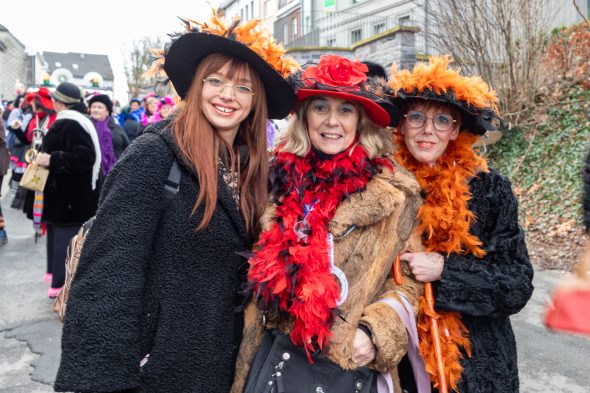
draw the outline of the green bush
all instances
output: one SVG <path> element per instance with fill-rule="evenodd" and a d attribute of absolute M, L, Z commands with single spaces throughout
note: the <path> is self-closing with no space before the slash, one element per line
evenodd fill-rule
<path fill-rule="evenodd" d="M 536 225 L 543 227 L 554 227 L 566 221 L 574 220 L 578 222 L 582 222 L 581 202 L 583 165 L 589 145 L 590 135 L 590 90 L 575 85 L 567 94 L 563 94 L 561 99 L 546 110 L 546 120 L 534 128 L 516 127 L 506 133 L 501 140 L 489 148 L 488 157 L 492 166 L 511 179 L 514 189 L 519 197 L 521 216 L 533 217 Z"/>

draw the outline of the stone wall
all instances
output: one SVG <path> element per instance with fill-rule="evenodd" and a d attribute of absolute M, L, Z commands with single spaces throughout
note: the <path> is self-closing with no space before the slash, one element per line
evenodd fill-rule
<path fill-rule="evenodd" d="M 15 85 L 17 81 L 26 83 L 27 75 L 26 71 L 27 55 L 24 47 L 10 32 L 0 27 L 0 95 L 2 99 L 11 100 L 15 98 Z"/>
<path fill-rule="evenodd" d="M 333 54 L 352 59 L 357 59 L 361 61 L 370 61 L 381 64 L 387 71 L 394 62 L 399 69 L 408 69 L 412 68 L 416 61 L 416 46 L 415 35 L 420 29 L 413 27 L 397 27 L 356 43 L 350 48 L 324 47 L 309 47 L 291 48 L 287 49 L 288 55 L 294 57 L 300 64 L 304 64 L 308 62 L 317 62 L 320 56 L 326 54 Z"/>

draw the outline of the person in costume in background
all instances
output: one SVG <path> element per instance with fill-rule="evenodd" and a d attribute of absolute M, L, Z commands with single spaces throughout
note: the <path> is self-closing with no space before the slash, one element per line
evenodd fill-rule
<path fill-rule="evenodd" d="M 395 255 L 405 247 L 420 203 L 419 188 L 413 176 L 396 164 L 391 155 L 393 148 L 391 131 L 387 129 L 394 109 L 379 93 L 384 88 L 366 77 L 366 65 L 337 56 L 324 55 L 317 65 L 311 65 L 289 78 L 297 93 L 297 107 L 286 133 L 279 135 L 275 152 L 271 159 L 270 180 L 271 202 L 263 218 L 261 235 L 250 262 L 249 279 L 254 297 L 247 306 L 244 336 L 236 368 L 236 379 L 231 392 L 241 393 L 251 364 L 263 335 L 262 312 L 266 315 L 266 328 L 279 328 L 282 333 L 289 334 L 294 345 L 304 347 L 310 354 L 323 347 L 329 360 L 348 370 L 368 367 L 383 372 L 395 372 L 396 365 L 406 352 L 408 337 L 402 320 L 390 306 L 378 300 L 383 295 L 399 299 L 399 290 L 416 309 L 421 287 L 406 268 L 404 284 L 386 292 L 386 282 Z M 343 273 L 338 281 L 332 274 L 331 266 Z"/>
<path fill-rule="evenodd" d="M 30 148 L 39 149 L 44 136 L 56 118 L 56 114 L 50 92 L 47 88 L 43 87 L 28 97 L 29 98 L 32 111 L 32 117 L 27 116 L 27 110 L 23 111 L 22 118 L 10 118 L 11 124 L 8 130 L 14 134 L 19 147 L 14 151 L 19 155 L 14 157 L 16 166 L 14 180 L 20 181 L 25 170 L 28 165 L 25 158 L 25 154 Z M 18 188 L 11 206 L 16 209 L 23 210 L 28 202 L 33 200 L 33 192 L 18 186 Z M 39 223 L 35 223 L 36 234 L 40 234 Z M 51 277 L 45 276 L 43 280 L 48 281 Z"/>
<path fill-rule="evenodd" d="M 144 110 L 141 106 L 141 101 L 136 98 L 132 98 L 130 102 L 128 107 L 122 110 L 118 117 L 118 122 L 124 129 L 127 135 L 130 142 L 132 142 L 135 138 L 141 134 L 142 127 L 141 124 L 141 120 Z"/>
<path fill-rule="evenodd" d="M 88 101 L 89 111 L 91 119 L 97 131 L 101 148 L 101 155 L 102 163 L 101 167 L 103 176 L 106 177 L 121 155 L 129 144 L 129 140 L 124 130 L 115 120 L 112 115 L 113 103 L 108 95 L 102 94 L 91 96 Z"/>
<path fill-rule="evenodd" d="M 21 101 L 19 107 L 12 110 L 5 125 L 8 132 L 7 143 L 10 150 L 10 166 L 12 173 L 10 183 L 10 187 L 13 193 L 13 198 L 11 202 L 11 207 L 21 211 L 24 204 L 26 193 L 26 189 L 20 187 L 19 183 L 26 169 L 27 165 L 25 158 L 25 154 L 30 147 L 30 143 L 26 136 L 26 131 L 29 123 L 33 117 L 33 108 L 32 104 L 34 97 L 34 93 L 28 93 Z"/>
<path fill-rule="evenodd" d="M 412 71 L 392 69 L 389 85 L 393 91 L 392 103 L 402 109 L 396 120 L 396 157 L 401 164 L 416 176 L 425 194 L 425 201 L 419 212 L 419 228 L 425 250 L 412 250 L 401 255 L 419 281 L 434 283 L 434 308 L 440 315 L 441 331 L 449 331 L 441 336 L 447 383 L 455 392 L 519 392 L 519 384 L 515 338 L 509 317 L 522 309 L 531 297 L 533 270 L 528 255 L 523 232 L 518 223 L 518 205 L 509 180 L 491 168 L 472 148 L 477 138 L 488 130 L 494 130 L 493 120 L 498 116 L 496 95 L 480 77 L 464 77 L 449 65 L 449 57 L 431 57 L 429 63 L 416 65 Z M 434 384 L 438 379 L 426 313 L 421 312 L 419 322 L 421 337 L 421 352 Z"/>
<path fill-rule="evenodd" d="M 6 142 L 6 133 L 4 125 L 4 121 L 3 117 L 0 117 L 0 191 L 2 187 L 4 177 L 7 173 L 9 167 L 9 163 L 10 157 L 8 149 Z M 2 211 L 2 207 L 0 203 L 0 246 L 2 246 L 7 243 L 8 239 L 5 227 L 5 223 Z M 0 110 L 0 114 L 3 114 L 1 108 Z M 2 195 L 0 192 L 0 202 Z"/>
<path fill-rule="evenodd" d="M 159 102 L 158 96 L 152 95 L 145 98 L 144 101 L 145 106 L 144 111 L 141 117 L 142 130 L 146 128 L 150 124 L 154 123 L 160 119 L 158 114 Z"/>
<path fill-rule="evenodd" d="M 155 121 L 159 121 L 162 120 L 167 119 L 174 109 L 176 105 L 173 99 L 169 96 L 164 96 L 159 99 L 158 106 L 158 110 L 157 115 Z"/>
<path fill-rule="evenodd" d="M 176 35 L 168 49 L 154 65 L 163 68 L 182 100 L 173 116 L 152 125 L 132 143 L 106 179 L 95 221 L 86 238 L 69 299 L 63 328 L 61 361 L 55 384 L 56 391 L 111 392 L 133 391 L 152 392 L 191 392 L 228 393 L 232 383 L 236 354 L 241 339 L 243 315 L 235 309 L 240 302 L 238 289 L 245 278 L 245 261 L 237 253 L 251 248 L 268 198 L 268 162 L 265 133 L 266 119 L 285 117 L 294 106 L 295 94 L 284 78 L 297 64 L 283 56 L 284 52 L 256 22 L 226 24 L 215 15 L 207 23 L 185 20 L 186 33 Z M 181 171 L 178 191 L 173 202 L 165 205 L 164 185 L 175 161 Z"/>
<path fill-rule="evenodd" d="M 47 272 L 51 277 L 51 285 L 48 291 L 49 298 L 56 298 L 65 281 L 65 260 L 69 241 L 78 231 L 83 223 L 96 213 L 99 194 L 98 180 L 101 160 L 101 152 L 95 128 L 86 114 L 86 107 L 83 103 L 80 89 L 71 82 L 62 82 L 51 95 L 57 116 L 43 137 L 42 146 L 37 158 L 38 164 L 49 168 L 49 175 L 43 193 L 29 191 L 25 205 L 27 216 L 35 221 L 39 219 L 47 228 Z M 38 208 L 42 203 L 42 211 Z"/>

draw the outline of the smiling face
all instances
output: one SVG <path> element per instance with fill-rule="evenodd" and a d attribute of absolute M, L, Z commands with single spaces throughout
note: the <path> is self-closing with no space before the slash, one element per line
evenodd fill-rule
<path fill-rule="evenodd" d="M 351 102 L 339 98 L 327 96 L 318 96 L 309 98 L 310 102 L 305 114 L 306 114 L 309 137 L 313 147 L 326 154 L 332 155 L 337 154 L 347 149 L 355 140 L 361 109 Z"/>
<path fill-rule="evenodd" d="M 229 71 L 230 65 L 227 63 L 217 71 L 206 75 L 205 79 L 212 78 L 223 82 L 222 86 L 214 86 L 214 83 L 203 82 L 201 97 L 202 100 L 201 105 L 203 114 L 224 140 L 231 145 L 237 133 L 241 122 L 246 119 L 253 107 L 253 95 L 238 92 L 233 86 L 246 86 L 252 88 L 252 83 L 247 72 L 239 72 L 231 76 Z"/>
<path fill-rule="evenodd" d="M 414 158 L 420 162 L 431 166 L 435 164 L 440 157 L 444 154 L 450 141 L 458 138 L 460 127 L 460 119 L 459 114 L 448 105 L 436 103 L 431 103 L 415 102 L 409 104 L 405 111 L 405 115 L 413 111 L 421 112 L 427 116 L 426 121 L 421 127 L 410 127 L 408 120 L 404 117 L 401 123 L 400 128 L 406 146 Z M 438 114 L 449 114 L 456 121 L 450 129 L 446 131 L 440 131 L 435 128 L 433 122 L 433 117 Z"/>
<path fill-rule="evenodd" d="M 160 108 L 160 115 L 162 119 L 166 119 L 172 111 L 173 108 L 172 105 L 168 104 L 163 104 Z"/>
<path fill-rule="evenodd" d="M 107 108 L 105 104 L 101 102 L 96 101 L 91 104 L 90 109 L 90 116 L 94 119 L 98 121 L 104 121 L 107 117 L 109 113 Z"/>

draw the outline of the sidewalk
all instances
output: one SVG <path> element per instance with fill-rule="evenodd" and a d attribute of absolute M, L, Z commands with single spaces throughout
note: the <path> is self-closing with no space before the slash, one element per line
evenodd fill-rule
<path fill-rule="evenodd" d="M 0 393 L 38 393 L 53 392 L 51 385 L 55 377 L 60 357 L 61 325 L 51 310 L 52 300 L 47 297 L 48 284 L 41 280 L 46 268 L 45 249 L 45 238 L 41 238 L 35 243 L 32 222 L 25 217 L 23 213 L 9 207 L 10 197 L 6 181 L 2 191 L 1 201 L 9 240 L 7 244 L 0 248 L 0 298 L 4 300 L 0 304 Z"/>
<path fill-rule="evenodd" d="M 41 280 L 45 270 L 45 237 L 35 243 L 32 223 L 20 212 L 9 207 L 9 198 L 5 197 L 1 201 L 7 225 L 9 240 L 8 244 L 0 248 L 0 305 L 0 393 L 38 393 L 53 392 L 52 385 L 59 365 L 61 332 L 62 324 L 51 310 L 53 302 L 47 296 L 48 285 Z M 555 333 L 547 330 L 542 323 L 543 311 L 551 289 L 565 272 L 536 270 L 534 279 L 535 291 L 526 308 L 511 318 L 517 340 L 521 388 L 522 393 L 588 393 L 590 369 L 590 339 L 578 336 Z"/>

